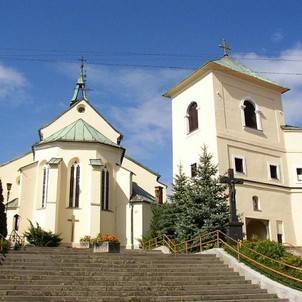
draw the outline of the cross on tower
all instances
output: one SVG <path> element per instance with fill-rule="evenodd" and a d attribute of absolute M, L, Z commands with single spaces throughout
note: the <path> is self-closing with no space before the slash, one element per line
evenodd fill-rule
<path fill-rule="evenodd" d="M 72 215 L 70 220 L 69 218 L 68 221 L 71 222 L 71 242 L 74 242 L 74 233 L 75 223 L 80 221 L 78 220 L 76 220 L 74 215 Z"/>
<path fill-rule="evenodd" d="M 86 76 L 84 72 L 84 63 L 88 61 L 82 56 L 81 57 L 79 60 L 81 63 L 81 67 L 80 65 L 81 71 L 81 73 L 85 79 Z"/>
<path fill-rule="evenodd" d="M 224 52 L 224 56 L 228 56 L 230 51 L 231 51 L 231 49 L 229 45 L 225 39 L 223 39 L 221 44 L 219 44 L 219 47 L 222 48 Z"/>
<path fill-rule="evenodd" d="M 239 222 L 238 217 L 236 211 L 236 192 L 235 185 L 238 184 L 243 184 L 243 179 L 235 178 L 234 175 L 234 170 L 232 169 L 228 169 L 228 176 L 220 176 L 220 182 L 223 183 L 227 184 L 229 189 L 229 197 L 230 215 L 231 213 L 229 228 L 229 236 L 236 240 L 238 239 L 242 239 L 243 238 L 242 227 L 243 223 Z"/>

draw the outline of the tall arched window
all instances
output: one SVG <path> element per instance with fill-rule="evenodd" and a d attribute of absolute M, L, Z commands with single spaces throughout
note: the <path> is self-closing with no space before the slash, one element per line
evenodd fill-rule
<path fill-rule="evenodd" d="M 45 208 L 47 203 L 48 192 L 48 188 L 49 172 L 49 166 L 45 165 L 43 169 L 43 177 L 42 194 L 42 202 L 41 204 L 42 208 Z"/>
<path fill-rule="evenodd" d="M 255 105 L 250 101 L 249 100 L 245 100 L 243 104 L 244 106 L 244 112 L 245 126 L 250 128 L 257 129 L 258 129 L 257 124 L 257 118 Z"/>
<path fill-rule="evenodd" d="M 189 133 L 197 129 L 198 129 L 198 115 L 197 104 L 196 102 L 192 102 L 189 106 L 187 110 L 188 127 L 188 131 Z"/>
<path fill-rule="evenodd" d="M 110 180 L 109 171 L 105 169 L 102 170 L 101 185 L 101 206 L 102 210 L 109 210 L 109 198 Z"/>
<path fill-rule="evenodd" d="M 78 208 L 79 206 L 80 185 L 80 167 L 78 163 L 76 162 L 71 166 L 70 171 L 70 186 L 69 203 L 69 207 Z"/>

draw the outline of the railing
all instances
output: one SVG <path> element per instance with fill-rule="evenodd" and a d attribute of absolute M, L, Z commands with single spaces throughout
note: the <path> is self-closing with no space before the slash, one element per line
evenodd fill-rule
<path fill-rule="evenodd" d="M 24 238 L 19 235 L 16 230 L 13 230 L 9 236 L 9 239 L 8 240 L 13 248 L 20 248 L 24 246 Z"/>
<path fill-rule="evenodd" d="M 280 277 L 284 279 L 293 281 L 297 283 L 299 288 L 302 288 L 302 268 L 300 267 L 294 266 L 279 260 L 272 258 L 244 245 L 241 241 L 237 241 L 233 239 L 226 234 L 219 230 L 208 233 L 202 233 L 193 237 L 194 238 L 178 243 L 174 243 L 167 235 L 163 235 L 143 243 L 142 246 L 145 249 L 152 249 L 161 245 L 168 247 L 172 254 L 185 254 L 201 252 L 204 250 L 210 249 L 216 247 L 222 247 L 235 256 L 239 260 L 251 264 L 255 268 L 268 273 L 272 276 Z M 263 258 L 277 267 L 271 267 L 268 265 L 261 262 Z M 255 255 L 256 260 L 243 252 L 245 250 Z M 286 272 L 290 270 L 293 270 L 293 275 Z"/>

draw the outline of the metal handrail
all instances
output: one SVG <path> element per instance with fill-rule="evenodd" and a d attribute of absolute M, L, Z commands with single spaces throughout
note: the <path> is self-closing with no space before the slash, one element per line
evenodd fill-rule
<path fill-rule="evenodd" d="M 277 260 L 261 253 L 252 249 L 248 247 L 244 246 L 244 244 L 240 246 L 243 246 L 250 251 L 254 253 L 271 261 L 273 261 L 281 265 L 289 267 L 297 270 L 302 271 L 302 269 L 301 267 L 297 267 L 286 263 L 282 261 Z M 221 231 L 217 231 L 222 234 L 229 239 L 233 241 L 233 242 L 237 244 L 239 242 L 237 241 L 236 241 L 232 238 L 229 236 L 225 234 Z"/>
<path fill-rule="evenodd" d="M 8 240 L 12 243 L 19 244 L 21 247 L 24 246 L 24 238 L 23 238 L 18 234 L 16 230 L 13 230 L 9 236 L 9 239 Z"/>
<path fill-rule="evenodd" d="M 257 261 L 258 260 L 253 259 L 246 255 L 242 253 L 237 249 L 235 249 L 224 241 L 220 239 L 220 242 L 227 246 L 227 247 L 232 250 L 237 254 L 241 256 L 239 257 L 245 258 L 250 261 L 254 263 L 256 266 L 260 266 L 265 269 L 269 270 L 282 276 L 293 280 L 298 282 L 302 284 L 302 279 L 299 279 L 293 276 L 289 275 L 285 273 L 274 269 Z"/>
<path fill-rule="evenodd" d="M 243 253 L 243 252 L 239 250 L 243 247 L 259 256 L 260 256 L 273 262 L 288 268 L 294 269 L 300 272 L 302 271 L 302 268 L 294 266 L 278 260 L 272 258 L 252 249 L 243 245 L 241 241 L 237 241 L 232 238 L 220 230 L 216 230 L 206 234 L 204 233 L 191 239 L 175 244 L 168 236 L 164 235 L 161 236 L 162 240 L 158 243 L 161 243 L 168 247 L 171 252 L 175 254 L 184 252 L 187 254 L 195 248 L 199 247 L 200 252 L 201 251 L 210 244 L 214 246 L 218 246 L 223 245 L 227 247 L 234 252 L 237 256 L 238 261 L 240 261 L 240 258 L 244 258 L 251 262 L 255 265 L 279 275 L 298 282 L 302 284 L 302 279 L 297 278 L 279 270 L 273 268 L 258 261 Z M 234 242 L 233 246 L 230 242 Z M 206 238 L 205 242 L 203 240 Z M 220 238 L 223 237 L 224 239 Z"/>

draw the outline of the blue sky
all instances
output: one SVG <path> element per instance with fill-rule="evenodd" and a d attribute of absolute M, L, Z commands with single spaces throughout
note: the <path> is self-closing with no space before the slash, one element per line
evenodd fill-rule
<path fill-rule="evenodd" d="M 162 180 L 169 184 L 172 180 L 171 117 L 170 101 L 160 95 L 190 72 L 189 68 L 196 68 L 207 60 L 219 57 L 222 51 L 217 47 L 223 37 L 230 42 L 233 54 L 256 71 L 279 72 L 283 74 L 266 74 L 271 78 L 292 89 L 284 98 L 284 106 L 288 123 L 302 125 L 302 116 L 300 102 L 302 94 L 302 76 L 286 75 L 282 73 L 302 73 L 302 40 L 301 36 L 302 20 L 302 5 L 299 1 L 261 1 L 208 1 L 194 0 L 110 1 L 55 1 L 2 1 L 0 3 L 0 31 L 1 35 L 0 52 L 0 162 L 4 162 L 30 150 L 32 144 L 38 140 L 38 129 L 68 107 L 79 69 L 78 58 L 83 54 L 88 61 L 87 74 L 90 100 L 108 120 L 125 135 L 124 143 L 128 153 L 162 175 Z M 179 66 L 189 69 L 131 67 L 124 65 L 150 65 L 172 67 Z M 289 58 L 295 58 L 295 61 L 284 61 Z"/>

